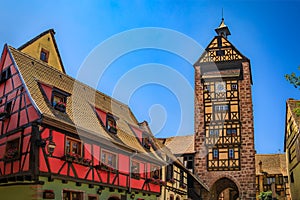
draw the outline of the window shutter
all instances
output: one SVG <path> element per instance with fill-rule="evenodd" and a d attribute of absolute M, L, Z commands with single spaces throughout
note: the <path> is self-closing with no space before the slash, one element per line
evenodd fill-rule
<path fill-rule="evenodd" d="M 300 136 L 299 134 L 296 142 L 296 153 L 297 161 L 300 162 Z"/>

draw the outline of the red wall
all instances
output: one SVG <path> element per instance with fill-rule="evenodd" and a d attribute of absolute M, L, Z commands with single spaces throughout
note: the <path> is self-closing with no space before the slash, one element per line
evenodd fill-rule
<path fill-rule="evenodd" d="M 56 146 L 52 157 L 48 156 L 46 150 L 44 151 L 40 148 L 40 161 L 39 168 L 41 172 L 59 175 L 96 182 L 100 182 L 124 187 L 128 187 L 129 179 L 129 167 L 130 157 L 124 154 L 118 153 L 118 173 L 114 173 L 106 171 L 102 169 L 97 168 L 101 161 L 100 154 L 101 156 L 101 149 L 104 149 L 113 153 L 116 153 L 101 147 L 100 144 L 90 144 L 86 142 L 82 145 L 83 150 L 83 154 L 82 159 L 91 159 L 91 165 L 95 167 L 85 166 L 77 162 L 67 162 L 64 157 L 65 153 L 65 146 L 66 138 L 65 134 L 53 130 L 52 133 L 53 141 L 55 142 Z M 143 188 L 146 178 L 145 175 L 141 175 L 141 179 L 137 180 L 138 179 L 131 178 L 131 187 L 137 189 L 144 190 L 148 190 L 148 186 Z M 43 128 L 41 135 L 42 138 L 48 138 L 49 136 L 50 130 L 46 128 Z M 155 192 L 160 192 L 160 186 L 158 185 L 150 184 L 150 191 Z M 144 167 L 149 167 L 148 169 L 150 170 L 150 164 L 145 165 L 143 160 L 140 167 L 140 172 L 144 172 Z M 49 167 L 45 164 L 47 159 L 49 162 Z"/>

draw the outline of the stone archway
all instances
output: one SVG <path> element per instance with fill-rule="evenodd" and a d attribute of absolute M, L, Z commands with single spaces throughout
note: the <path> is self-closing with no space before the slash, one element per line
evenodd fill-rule
<path fill-rule="evenodd" d="M 211 195 L 211 200 L 238 200 L 239 198 L 239 191 L 238 187 L 235 183 L 235 182 L 228 178 L 220 178 L 214 183 L 210 191 Z"/>

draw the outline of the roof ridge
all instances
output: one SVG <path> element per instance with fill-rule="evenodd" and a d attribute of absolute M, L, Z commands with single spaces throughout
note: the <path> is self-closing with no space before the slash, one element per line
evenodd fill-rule
<path fill-rule="evenodd" d="M 54 29 L 52 28 L 50 29 L 49 29 L 41 33 L 25 43 L 26 44 L 21 45 L 18 49 L 19 51 L 23 49 L 27 46 L 32 43 L 36 40 L 48 33 L 50 33 L 54 35 L 55 33 Z"/>
<path fill-rule="evenodd" d="M 21 51 L 9 45 L 7 46 L 18 53 L 19 53 L 28 58 L 37 62 L 43 66 L 43 67 L 47 67 L 47 69 L 52 70 L 69 79 L 75 82 L 80 84 L 81 85 L 89 88 L 89 89 L 94 91 L 103 96 L 108 98 L 116 103 L 126 107 L 130 110 L 129 106 L 126 104 L 104 93 L 90 86 L 85 83 L 82 82 L 67 74 L 63 73 L 59 70 L 53 67 L 52 67 L 46 63 L 43 62 Z"/>

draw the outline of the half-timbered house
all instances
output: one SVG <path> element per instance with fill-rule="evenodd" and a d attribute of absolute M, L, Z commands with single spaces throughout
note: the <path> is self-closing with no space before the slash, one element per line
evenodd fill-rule
<path fill-rule="evenodd" d="M 286 161 L 289 180 L 289 184 L 291 199 L 298 199 L 300 195 L 300 189 L 299 191 L 300 185 L 300 111 L 300 100 L 288 99 L 286 103 L 286 114 L 284 143 L 284 147 L 286 154 Z"/>
<path fill-rule="evenodd" d="M 127 199 L 157 199 L 161 194 L 165 177 L 162 176 L 162 168 L 167 162 L 162 156 L 161 147 L 157 145 L 146 122 L 139 123 L 128 106 L 74 79 L 66 74 L 57 46 L 54 36 L 55 32 L 51 29 L 44 32 L 17 49 L 8 45 L 4 46 L 0 62 L 1 77 L 0 82 L 0 189 L 1 199 L 41 199 L 88 200 L 106 199 L 110 200 Z M 187 187 L 186 176 L 177 175 L 176 179 L 183 189 L 177 191 L 185 194 Z"/>

